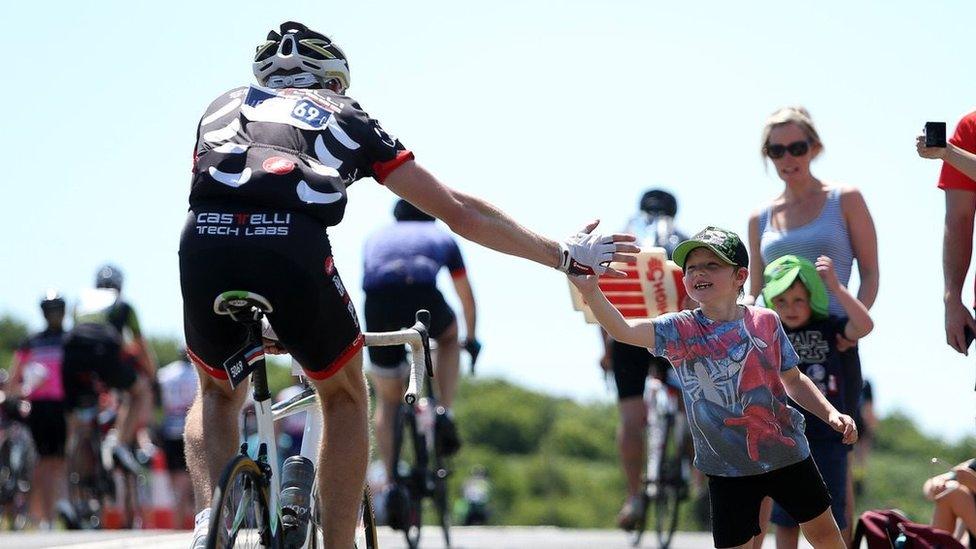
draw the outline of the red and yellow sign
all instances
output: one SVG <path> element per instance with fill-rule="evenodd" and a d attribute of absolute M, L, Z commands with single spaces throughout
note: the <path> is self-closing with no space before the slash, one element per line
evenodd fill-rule
<path fill-rule="evenodd" d="M 599 278 L 599 286 L 611 304 L 626 318 L 652 318 L 665 313 L 679 311 L 687 295 L 682 279 L 682 270 L 673 262 L 667 259 L 666 250 L 655 247 L 642 250 L 637 256 L 637 264 L 612 263 L 612 267 L 628 274 L 623 279 L 604 275 Z M 588 323 L 597 323 L 582 296 L 570 282 L 571 297 L 574 309 L 582 312 Z"/>

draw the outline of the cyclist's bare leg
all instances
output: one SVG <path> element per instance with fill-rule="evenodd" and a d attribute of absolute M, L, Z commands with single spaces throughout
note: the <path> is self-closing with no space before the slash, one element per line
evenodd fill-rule
<path fill-rule="evenodd" d="M 117 428 L 119 442 L 124 445 L 130 445 L 134 442 L 137 429 L 149 416 L 146 410 L 151 410 L 152 404 L 152 398 L 151 389 L 147 378 L 141 374 L 136 376 L 135 382 L 124 394 L 119 407 L 117 422 Z"/>
<path fill-rule="evenodd" d="M 44 520 L 49 525 L 53 523 L 55 516 L 55 505 L 58 500 L 64 498 L 67 484 L 66 478 L 65 459 L 61 457 L 55 457 L 47 456 L 39 459 L 35 468 L 32 483 L 31 498 L 31 514 L 36 525 Z"/>
<path fill-rule="evenodd" d="M 645 462 L 645 448 L 646 407 L 643 398 L 638 396 L 621 399 L 618 404 L 620 415 L 620 420 L 617 432 L 617 442 L 629 497 L 639 496 L 642 490 L 641 479 Z"/>
<path fill-rule="evenodd" d="M 197 511 L 209 507 L 215 485 L 218 481 L 223 469 L 238 451 L 240 442 L 239 423 L 241 409 L 248 393 L 249 382 L 244 382 L 232 391 L 227 381 L 215 379 L 198 367 L 200 386 L 196 397 L 187 414 L 184 438 L 186 460 L 193 485 Z"/>
<path fill-rule="evenodd" d="M 826 548 L 846 549 L 846 545 L 842 539 L 841 534 L 833 517 L 831 509 L 828 507 L 821 515 L 809 521 L 802 523 L 800 527 L 805 537 L 810 544 L 817 549 Z"/>
<path fill-rule="evenodd" d="M 406 387 L 405 380 L 399 377 L 386 377 L 371 372 L 370 381 L 375 392 L 377 401 L 374 413 L 376 443 L 379 454 L 386 468 L 387 479 L 392 479 L 392 452 L 394 425 L 400 404 Z"/>
<path fill-rule="evenodd" d="M 369 449 L 368 432 L 368 395 L 362 367 L 362 350 L 334 375 L 324 381 L 311 380 L 320 397 L 323 420 L 323 437 L 317 466 L 319 475 L 319 493 L 322 500 L 325 547 L 347 549 L 354 545 L 355 531 L 365 480 Z"/>
<path fill-rule="evenodd" d="M 797 527 L 788 527 L 777 525 L 775 528 L 775 533 L 776 549 L 794 549 L 798 548 L 800 529 Z"/>
<path fill-rule="evenodd" d="M 457 388 L 459 375 L 460 347 L 458 340 L 458 330 L 457 323 L 455 320 L 436 341 L 438 346 L 434 358 L 435 375 L 438 391 L 437 395 L 440 403 L 448 409 L 452 408 Z"/>

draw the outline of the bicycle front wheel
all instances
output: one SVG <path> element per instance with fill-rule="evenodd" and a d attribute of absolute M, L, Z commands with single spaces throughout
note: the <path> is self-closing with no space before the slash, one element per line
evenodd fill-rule
<path fill-rule="evenodd" d="M 658 480 L 658 490 L 653 502 L 655 507 L 656 531 L 660 548 L 665 549 L 669 547 L 678 523 L 679 509 L 680 502 L 684 499 L 682 470 L 684 457 L 683 452 L 682 442 L 676 434 L 676 416 L 670 413 L 666 418 L 666 427 Z"/>
<path fill-rule="evenodd" d="M 211 504 L 211 515 L 206 548 L 211 549 L 270 547 L 273 536 L 270 523 L 268 488 L 266 480 L 257 463 L 247 456 L 239 455 L 234 458 L 225 469 L 215 490 Z"/>

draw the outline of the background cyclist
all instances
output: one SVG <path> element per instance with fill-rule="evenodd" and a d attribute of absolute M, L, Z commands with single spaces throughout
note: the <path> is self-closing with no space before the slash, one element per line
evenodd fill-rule
<path fill-rule="evenodd" d="M 447 267 L 464 313 L 467 347 L 476 348 L 476 304 L 459 247 L 453 237 L 435 223 L 435 219 L 401 198 L 393 211 L 396 222 L 379 229 L 367 239 L 364 248 L 365 325 L 369 331 L 390 331 L 413 325 L 416 310 L 426 309 L 431 312 L 430 336 L 438 342 L 434 357 L 435 375 L 440 406 L 436 414 L 437 439 L 445 455 L 452 455 L 458 450 L 460 443 L 451 411 L 457 386 L 460 352 L 458 324 L 454 313 L 436 286 L 438 271 Z M 392 478 L 391 461 L 394 419 L 401 401 L 408 369 L 405 346 L 369 347 L 370 367 L 369 373 L 378 401 L 375 412 L 377 446 L 387 469 L 388 478 Z"/>
<path fill-rule="evenodd" d="M 353 539 L 368 457 L 368 400 L 362 368 L 362 336 L 355 311 L 336 268 L 325 228 L 339 223 L 344 213 L 348 185 L 368 176 L 447 224 L 455 233 L 493 249 L 571 273 L 604 272 L 606 262 L 636 250 L 626 235 L 590 235 L 597 222 L 560 244 L 528 230 L 485 201 L 448 187 L 414 161 L 414 155 L 349 97 L 342 95 L 350 83 L 346 55 L 327 37 L 288 21 L 257 47 L 252 68 L 260 86 L 240 87 L 220 95 L 207 109 L 199 124 L 189 200 L 190 210 L 180 243 L 180 270 L 188 354 L 201 372 L 201 388 L 187 419 L 185 446 L 199 512 L 194 544 L 205 545 L 212 486 L 238 448 L 237 421 L 247 388 L 230 389 L 220 365 L 240 349 L 245 336 L 241 326 L 213 313 L 214 297 L 230 289 L 246 289 L 270 299 L 276 310 L 267 317 L 283 345 L 303 367 L 321 397 L 325 425 L 318 471 L 324 511 L 324 536 L 329 546 L 349 548 Z"/>
<path fill-rule="evenodd" d="M 605 346 L 605 353 L 599 364 L 606 371 L 612 371 L 617 389 L 620 418 L 617 433 L 617 443 L 627 488 L 627 497 L 617 517 L 618 527 L 631 530 L 643 516 L 642 477 L 645 460 L 646 407 L 643 399 L 646 379 L 653 364 L 658 375 L 665 376 L 670 370 L 665 359 L 652 356 L 645 348 L 614 341 L 601 327 L 601 333 Z M 643 247 L 664 247 L 670 257 L 673 249 L 687 237 L 675 228 L 674 221 L 677 209 L 676 198 L 665 190 L 652 189 L 645 192 L 640 199 L 638 213 L 631 218 L 624 232 L 636 235 Z"/>
<path fill-rule="evenodd" d="M 31 410 L 27 419 L 40 460 L 34 470 L 31 494 L 31 519 L 42 529 L 48 529 L 55 517 L 55 503 L 64 496 L 66 484 L 65 469 L 65 451 L 66 431 L 64 393 L 61 368 L 63 356 L 65 300 L 57 290 L 49 290 L 39 304 L 46 323 L 45 329 L 29 337 L 22 343 L 14 354 L 11 366 L 8 391 L 12 397 L 23 397 L 31 402 Z"/>
<path fill-rule="evenodd" d="M 192 517 L 193 501 L 192 487 L 186 465 L 184 444 L 183 439 L 187 412 L 197 392 L 198 380 L 197 372 L 187 357 L 184 349 L 178 359 L 160 368 L 157 373 L 162 414 L 162 419 L 158 431 L 160 444 L 166 460 L 166 465 L 175 501 L 174 524 L 179 528 L 184 528 L 188 520 Z"/>
<path fill-rule="evenodd" d="M 137 471 L 139 467 L 130 450 L 134 442 L 137 429 L 148 422 L 153 405 L 149 379 L 155 373 L 155 362 L 143 337 L 135 309 L 120 296 L 123 280 L 122 271 L 111 265 L 105 265 L 96 272 L 95 288 L 82 291 L 74 312 L 74 325 L 66 339 L 64 360 L 66 399 L 68 410 L 97 404 L 98 383 L 124 392 L 119 408 L 116 423 L 117 444 L 113 450 L 126 467 Z"/>

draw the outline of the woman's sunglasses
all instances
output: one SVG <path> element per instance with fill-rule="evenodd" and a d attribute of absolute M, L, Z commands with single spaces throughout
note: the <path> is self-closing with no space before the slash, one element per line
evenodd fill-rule
<path fill-rule="evenodd" d="M 766 154 L 772 159 L 781 159 L 787 152 L 794 157 L 800 157 L 806 155 L 810 149 L 810 144 L 806 141 L 796 141 L 786 145 L 778 144 L 767 144 L 765 148 Z"/>

